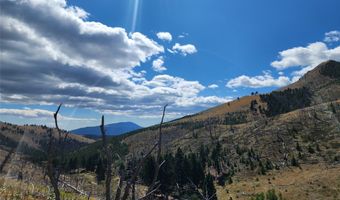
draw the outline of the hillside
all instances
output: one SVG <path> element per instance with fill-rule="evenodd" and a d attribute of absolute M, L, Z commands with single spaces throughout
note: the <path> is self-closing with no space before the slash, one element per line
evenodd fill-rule
<path fill-rule="evenodd" d="M 305 87 L 312 91 L 313 95 L 312 100 L 313 104 L 318 104 L 324 102 L 328 102 L 333 101 L 339 99 L 340 89 L 340 62 L 329 60 L 318 65 L 315 69 L 308 72 L 301 78 L 296 82 L 292 84 L 281 89 L 282 90 L 289 88 L 293 89 L 296 88 L 300 88 Z"/>
<path fill-rule="evenodd" d="M 48 130 L 52 130 L 53 135 L 56 139 L 58 136 L 56 129 L 52 129 L 45 126 L 27 125 L 20 126 L 8 123 L 0 122 L 0 149 L 9 151 L 12 147 L 16 147 L 16 151 L 22 153 L 27 156 L 37 159 L 44 154 L 47 148 L 48 138 Z M 64 150 L 72 151 L 91 143 L 95 141 L 78 135 L 73 134 L 69 134 L 67 143 Z M 66 134 L 66 131 L 62 131 L 62 135 Z"/>
<path fill-rule="evenodd" d="M 142 127 L 132 122 L 121 122 L 117 123 L 114 123 L 105 125 L 105 129 L 108 136 L 110 136 L 121 135 L 121 134 L 129 132 L 142 128 Z M 79 135 L 87 136 L 98 137 L 101 135 L 99 126 L 95 126 L 91 127 L 86 127 L 73 130 L 70 131 L 71 133 Z"/>
<path fill-rule="evenodd" d="M 256 149 L 269 146 L 264 141 L 262 137 L 268 138 L 272 142 L 276 142 L 282 137 L 285 139 L 287 144 L 294 146 L 293 133 L 301 137 L 308 137 L 314 132 L 320 132 L 324 139 L 333 132 L 336 137 L 339 130 L 339 110 L 340 88 L 340 63 L 335 61 L 328 61 L 322 63 L 313 70 L 309 72 L 297 82 L 290 85 L 279 91 L 275 91 L 269 94 L 248 96 L 226 103 L 191 116 L 188 116 L 165 124 L 164 135 L 164 146 L 173 150 L 180 146 L 182 148 L 196 148 L 201 143 L 207 144 L 211 142 L 210 140 L 209 129 L 213 129 L 214 134 L 216 134 L 216 140 L 222 141 L 224 145 L 228 146 L 226 142 L 245 146 L 260 145 Z M 131 152 L 138 152 L 153 142 L 159 130 L 156 127 L 134 132 L 136 133 L 124 139 L 129 146 Z M 270 111 L 275 112 L 268 108 L 268 99 L 278 105 L 283 105 L 278 110 L 282 112 L 271 116 Z M 256 101 L 256 103 L 251 110 L 251 101 Z M 291 92 L 293 89 L 302 92 Z M 286 103 L 289 107 L 284 110 Z M 300 103 L 304 101 L 309 101 L 309 103 Z M 197 138 L 193 138 L 193 132 Z M 310 92 L 310 96 L 305 94 Z M 314 143 L 319 141 L 315 139 Z"/>
<path fill-rule="evenodd" d="M 327 187 L 329 179 L 336 182 L 340 179 L 340 174 L 332 172 L 323 175 L 322 179 L 316 181 L 314 177 L 320 164 L 327 169 L 332 168 L 339 169 L 340 151 L 340 79 L 338 75 L 340 71 L 339 62 L 328 61 L 322 63 L 303 77 L 299 81 L 277 91 L 266 94 L 259 94 L 243 97 L 196 114 L 178 119 L 164 124 L 163 129 L 163 152 L 175 153 L 179 147 L 185 154 L 198 153 L 202 146 L 214 152 L 217 145 L 221 145 L 221 154 L 218 160 L 221 173 L 216 170 L 215 164 L 210 164 L 210 173 L 218 180 L 226 175 L 234 177 L 240 183 L 227 184 L 219 188 L 219 199 L 229 199 L 229 197 L 241 199 L 247 199 L 259 192 L 264 192 L 268 189 L 274 188 L 289 199 L 309 199 L 306 193 L 318 199 L 332 199 L 340 197 L 340 191 L 332 187 Z M 131 132 L 118 138 L 127 144 L 130 156 L 137 157 L 147 151 L 156 141 L 159 130 L 158 125 Z M 311 179 L 297 180 L 296 176 L 300 173 L 291 168 L 311 170 L 305 176 Z M 274 175 L 278 181 L 276 185 L 272 185 L 277 181 L 267 181 L 268 186 L 262 187 L 261 183 L 268 179 L 268 175 Z M 252 182 L 259 188 L 250 191 L 246 186 L 248 182 Z M 319 190 L 313 190 L 314 186 L 311 182 L 315 182 L 323 187 Z M 254 182 L 255 178 L 259 178 L 259 183 Z M 301 183 L 295 184 L 291 188 L 290 183 Z M 278 186 L 284 183 L 288 186 Z"/>

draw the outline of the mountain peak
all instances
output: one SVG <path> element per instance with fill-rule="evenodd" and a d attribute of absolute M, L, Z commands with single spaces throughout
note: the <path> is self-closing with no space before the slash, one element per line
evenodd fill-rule
<path fill-rule="evenodd" d="M 132 131 L 142 128 L 142 127 L 135 123 L 131 122 L 116 122 L 118 123 L 113 123 L 105 125 L 105 128 L 107 135 L 112 135 L 110 136 L 117 135 L 118 135 Z M 101 134 L 99 126 L 95 126 L 91 127 L 86 127 L 80 128 L 73 130 L 69 131 L 75 134 L 82 135 L 90 135 L 97 136 Z"/>

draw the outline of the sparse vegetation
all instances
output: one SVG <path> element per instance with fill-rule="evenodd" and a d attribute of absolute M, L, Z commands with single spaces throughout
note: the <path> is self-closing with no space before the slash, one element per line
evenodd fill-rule
<path fill-rule="evenodd" d="M 312 91 L 304 87 L 274 92 L 260 97 L 254 92 L 247 102 L 242 98 L 226 104 L 227 109 L 232 109 L 235 103 L 244 103 L 237 109 L 217 115 L 203 113 L 189 116 L 163 124 L 163 119 L 160 125 L 146 128 L 117 137 L 107 138 L 84 147 L 77 142 L 74 148 L 66 144 L 65 150 L 73 150 L 63 158 L 59 153 L 50 161 L 55 169 L 53 176 L 60 172 L 64 182 L 59 184 L 61 199 L 84 199 L 87 195 L 77 195 L 77 190 L 86 192 L 97 190 L 96 198 L 102 199 L 106 193 L 106 199 L 138 199 L 146 195 L 150 198 L 179 199 L 255 199 L 273 200 L 290 199 L 302 199 L 306 196 L 312 199 L 339 198 L 336 188 L 337 170 L 340 158 L 338 154 L 338 130 L 334 120 L 339 120 L 339 101 L 330 102 L 310 107 L 313 98 Z M 1 184 L 0 198 L 48 199 L 56 196 L 43 180 L 36 184 L 37 188 L 33 189 L 26 185 L 28 175 L 23 172 L 25 167 L 21 166 L 12 177 L 1 177 L 15 186 Z M 24 142 L 17 153 L 31 161 L 35 157 L 45 161 L 49 137 L 43 139 L 37 138 L 32 139 L 32 145 Z M 11 146 L 16 147 L 19 143 L 6 132 L 13 132 L 20 137 L 26 134 L 34 135 L 38 132 L 27 127 L 2 125 L 0 137 L 0 146 L 5 146 L 6 154 Z M 90 176 L 90 186 L 85 187 L 77 181 L 79 176 Z M 51 138 L 58 133 L 55 128 L 35 127 L 51 134 Z M 254 117 L 258 110 L 268 116 Z M 105 182 L 111 184 L 106 184 L 109 191 L 104 189 Z M 71 181 L 70 186 L 66 186 L 67 181 Z M 20 192 L 14 192 L 20 187 Z M 7 156 L 2 156 L 2 161 Z M 60 148 L 56 142 L 56 148 Z M 27 187 L 29 191 L 20 185 Z M 302 189 L 308 188 L 307 192 Z M 63 136 L 64 131 L 60 130 Z M 40 152 L 43 156 L 39 157 Z"/>
<path fill-rule="evenodd" d="M 301 88 L 291 89 L 289 88 L 283 91 L 275 91 L 269 94 L 260 95 L 261 101 L 265 102 L 267 104 L 267 108 L 264 113 L 268 116 L 274 116 L 294 110 L 307 107 L 311 105 L 311 92 L 306 88 L 305 87 Z"/>

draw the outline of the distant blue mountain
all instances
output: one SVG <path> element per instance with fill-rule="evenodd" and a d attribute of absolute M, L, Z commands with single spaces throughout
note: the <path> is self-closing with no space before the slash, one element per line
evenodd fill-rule
<path fill-rule="evenodd" d="M 132 131 L 142 128 L 142 127 L 132 122 L 120 122 L 118 123 L 114 123 L 105 125 L 106 134 L 109 136 L 113 136 L 118 135 Z M 72 133 L 85 136 L 95 136 L 93 137 L 99 136 L 101 135 L 100 128 L 99 126 L 96 126 L 92 127 L 86 127 L 73 130 L 69 131 Z"/>

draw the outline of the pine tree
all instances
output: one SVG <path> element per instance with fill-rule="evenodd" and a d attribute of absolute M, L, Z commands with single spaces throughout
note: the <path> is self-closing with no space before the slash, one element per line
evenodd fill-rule
<path fill-rule="evenodd" d="M 196 154 L 192 153 L 188 155 L 189 160 L 191 169 L 190 170 L 190 180 L 192 180 L 194 184 L 198 186 L 202 185 L 204 178 L 204 171 L 202 166 L 197 158 Z"/>
<path fill-rule="evenodd" d="M 148 156 L 142 168 L 141 173 L 141 177 L 144 183 L 148 184 L 147 185 L 151 184 L 152 181 L 154 176 L 155 164 L 155 160 L 153 156 Z"/>
<path fill-rule="evenodd" d="M 299 166 L 297 159 L 293 156 L 291 161 L 291 165 L 294 166 Z"/>
<path fill-rule="evenodd" d="M 299 145 L 299 141 L 298 143 L 297 141 L 296 146 L 297 151 L 301 152 L 302 150 L 301 146 Z"/>
<path fill-rule="evenodd" d="M 308 152 L 312 154 L 316 153 L 315 152 L 315 151 L 311 145 L 309 145 L 308 148 Z"/>
<path fill-rule="evenodd" d="M 99 158 L 95 172 L 96 174 L 97 182 L 99 183 L 100 181 L 105 180 L 105 169 L 102 161 Z"/>
<path fill-rule="evenodd" d="M 165 162 L 160 169 L 159 175 L 160 185 L 160 190 L 161 190 L 163 194 L 167 195 L 171 194 L 171 193 L 176 185 L 176 178 L 175 163 L 175 159 L 172 154 L 166 154 L 162 160 L 165 160 Z"/>
<path fill-rule="evenodd" d="M 213 164 L 218 173 L 220 173 L 221 172 L 220 161 L 222 147 L 220 143 L 218 141 L 217 143 L 211 154 L 211 158 L 213 162 Z"/>
<path fill-rule="evenodd" d="M 217 200 L 216 191 L 213 181 L 213 177 L 209 174 L 207 175 L 206 175 L 203 186 L 203 194 L 206 198 L 207 197 L 212 200 Z"/>
<path fill-rule="evenodd" d="M 186 175 L 186 170 L 185 172 L 184 167 L 185 157 L 183 151 L 179 148 L 178 147 L 175 157 L 175 164 L 176 176 L 176 180 L 179 185 L 183 185 L 186 181 L 185 179 Z"/>
<path fill-rule="evenodd" d="M 274 189 L 270 189 L 272 190 L 268 190 L 266 194 L 266 199 L 269 200 L 278 200 L 279 199 L 277 195 L 276 194 Z"/>
<path fill-rule="evenodd" d="M 208 152 L 207 149 L 206 150 L 203 144 L 202 144 L 199 149 L 199 156 L 202 167 L 204 168 L 206 167 L 208 154 L 209 150 Z"/>

